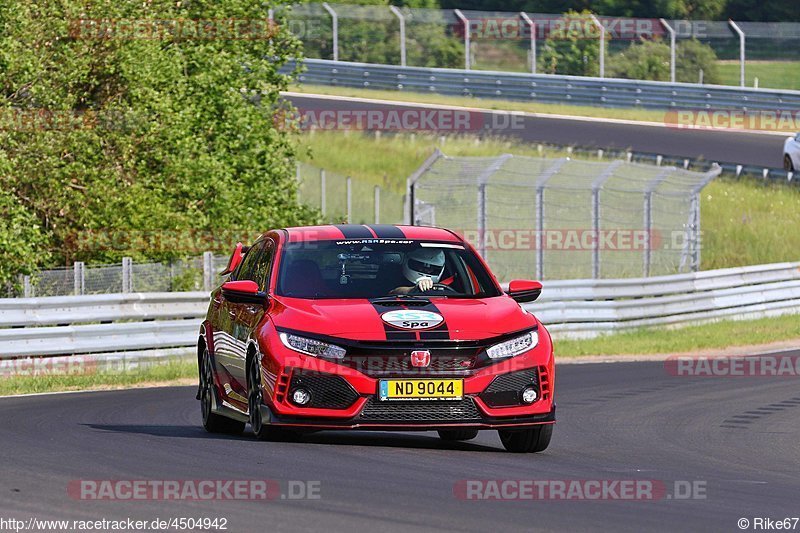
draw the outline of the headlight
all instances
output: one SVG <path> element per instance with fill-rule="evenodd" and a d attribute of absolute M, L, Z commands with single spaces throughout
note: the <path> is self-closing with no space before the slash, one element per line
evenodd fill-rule
<path fill-rule="evenodd" d="M 518 355 L 532 349 L 538 345 L 538 332 L 534 330 L 512 339 L 497 344 L 487 349 L 487 355 L 492 359 L 496 359 L 510 357 Z"/>
<path fill-rule="evenodd" d="M 336 359 L 342 359 L 347 351 L 344 348 L 317 340 L 280 332 L 279 336 L 282 342 L 286 347 L 295 351 L 316 357 L 320 357 Z"/>

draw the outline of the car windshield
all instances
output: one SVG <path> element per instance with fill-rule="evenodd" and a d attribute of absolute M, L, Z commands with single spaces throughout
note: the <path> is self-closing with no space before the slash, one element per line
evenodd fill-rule
<path fill-rule="evenodd" d="M 472 251 L 455 244 L 413 240 L 364 239 L 341 241 L 322 241 L 289 243 L 284 247 L 278 279 L 277 293 L 282 296 L 313 299 L 322 299 L 400 297 L 414 297 L 483 298 L 501 295 L 492 277 Z M 417 281 L 423 277 L 431 278 L 433 288 L 422 290 L 417 285 Z"/>

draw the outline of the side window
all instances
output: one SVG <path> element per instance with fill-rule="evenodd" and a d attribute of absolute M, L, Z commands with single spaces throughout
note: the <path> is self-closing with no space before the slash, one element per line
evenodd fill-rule
<path fill-rule="evenodd" d="M 269 279 L 275 251 L 275 245 L 273 241 L 268 239 L 266 240 L 254 270 L 252 280 L 257 282 L 259 286 L 259 290 L 263 292 L 267 292 L 269 283 Z"/>
<path fill-rule="evenodd" d="M 236 279 L 239 280 L 250 280 L 257 281 L 254 277 L 255 270 L 258 263 L 259 258 L 263 252 L 264 244 L 263 242 L 258 242 L 253 245 L 247 253 L 238 269 Z"/>

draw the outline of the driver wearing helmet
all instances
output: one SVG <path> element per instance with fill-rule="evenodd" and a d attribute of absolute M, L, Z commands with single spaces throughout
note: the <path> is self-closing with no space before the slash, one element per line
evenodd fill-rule
<path fill-rule="evenodd" d="M 420 292 L 424 292 L 432 289 L 434 285 L 441 282 L 441 278 L 445 268 L 445 255 L 443 251 L 429 248 L 420 248 L 407 254 L 404 260 L 403 267 L 403 273 L 406 279 L 415 285 L 410 287 L 406 286 L 398 287 L 391 291 L 391 294 L 407 294 L 416 289 Z"/>

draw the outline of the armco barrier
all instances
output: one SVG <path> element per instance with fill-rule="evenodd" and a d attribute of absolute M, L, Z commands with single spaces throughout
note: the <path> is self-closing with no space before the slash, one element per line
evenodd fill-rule
<path fill-rule="evenodd" d="M 557 338 L 572 337 L 589 337 L 620 330 L 652 326 L 669 326 L 727 319 L 744 319 L 800 313 L 800 262 L 743 267 L 676 275 L 636 279 L 585 280 L 554 281 L 546 283 L 541 299 L 524 306 L 539 318 Z M 81 354 L 94 354 L 102 360 L 148 361 L 177 353 L 190 356 L 197 341 L 200 323 L 206 311 L 209 299 L 207 292 L 126 294 L 0 300 L 0 359 Z"/>
<path fill-rule="evenodd" d="M 455 95 L 605 107 L 637 107 L 653 109 L 721 109 L 778 111 L 800 109 L 800 91 L 744 88 L 738 87 L 615 79 L 470 70 L 414 67 L 309 59 L 303 61 L 306 71 L 299 76 L 299 82 L 309 84 Z M 287 73 L 294 68 L 294 64 L 287 64 L 282 70 Z"/>
<path fill-rule="evenodd" d="M 539 300 L 525 306 L 546 324 L 555 337 L 586 338 L 622 330 L 656 326 L 677 326 L 726 319 L 748 319 L 800 313 L 800 263 L 780 263 L 657 277 L 604 280 L 576 280 L 548 282 Z"/>

